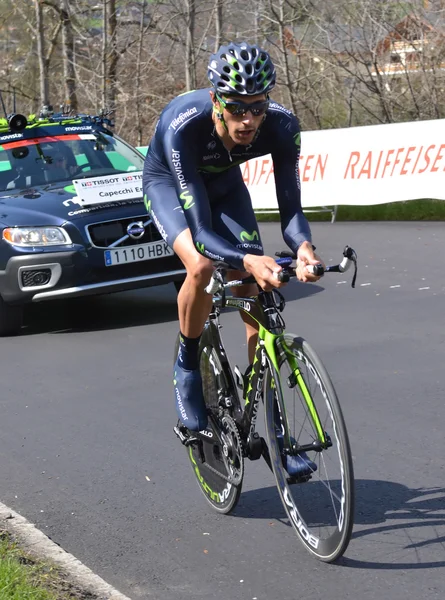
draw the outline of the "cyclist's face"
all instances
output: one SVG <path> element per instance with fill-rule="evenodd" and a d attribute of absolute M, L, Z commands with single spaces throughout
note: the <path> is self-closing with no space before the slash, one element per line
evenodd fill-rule
<path fill-rule="evenodd" d="M 220 99 L 216 95 L 215 99 L 218 110 L 223 110 L 223 117 L 230 137 L 236 144 L 245 145 L 251 144 L 264 118 L 265 113 L 267 109 L 267 98 L 265 94 L 260 94 L 253 96 L 225 96 Z M 255 116 L 251 110 L 246 110 L 250 104 L 254 110 Z"/>

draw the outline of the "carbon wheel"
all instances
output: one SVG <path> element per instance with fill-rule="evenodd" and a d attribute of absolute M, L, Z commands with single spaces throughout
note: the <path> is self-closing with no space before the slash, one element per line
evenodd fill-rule
<path fill-rule="evenodd" d="M 317 356 L 304 339 L 286 335 L 279 345 L 279 374 L 270 362 L 265 381 L 265 410 L 266 430 L 271 461 L 280 495 L 291 524 L 307 550 L 322 561 L 333 562 L 343 554 L 349 543 L 353 526 L 354 492 L 353 466 L 347 431 L 337 396 L 328 374 Z M 290 454 L 299 455 L 307 465 L 299 478 L 290 478 L 284 467 L 283 448 L 287 448 Z"/>
<path fill-rule="evenodd" d="M 242 445 L 236 424 L 228 412 L 218 405 L 218 397 L 226 395 L 226 385 L 223 369 L 217 353 L 205 332 L 200 348 L 200 368 L 203 384 L 204 399 L 210 413 L 209 418 L 209 424 L 205 432 L 196 433 L 197 441 L 187 447 L 187 453 L 200 489 L 213 509 L 220 513 L 226 514 L 233 510 L 239 499 L 241 491 L 244 472 L 244 465 Z"/>

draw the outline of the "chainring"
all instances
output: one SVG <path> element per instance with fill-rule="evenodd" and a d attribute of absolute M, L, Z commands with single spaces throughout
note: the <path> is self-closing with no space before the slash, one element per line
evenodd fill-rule
<path fill-rule="evenodd" d="M 222 444 L 223 460 L 230 475 L 229 479 L 233 485 L 237 486 L 241 484 L 244 476 L 244 456 L 242 443 L 238 428 L 234 420 L 229 414 L 225 413 L 220 420 L 221 427 L 219 432 Z"/>

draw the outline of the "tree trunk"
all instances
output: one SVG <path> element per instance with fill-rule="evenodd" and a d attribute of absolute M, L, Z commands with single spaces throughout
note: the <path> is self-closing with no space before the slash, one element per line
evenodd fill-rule
<path fill-rule="evenodd" d="M 39 65 L 40 83 L 40 102 L 41 106 L 49 104 L 49 83 L 48 62 L 45 55 L 45 49 L 44 26 L 42 4 L 40 0 L 34 0 L 36 17 L 37 41 L 37 49 Z"/>
<path fill-rule="evenodd" d="M 137 145 L 142 147 L 143 141 L 143 133 L 141 121 L 141 79 L 142 57 L 142 53 L 144 33 L 144 21 L 146 5 L 146 0 L 143 0 L 140 23 L 138 44 L 136 68 L 135 91 L 135 104 L 137 127 Z"/>
<path fill-rule="evenodd" d="M 216 0 L 215 9 L 215 41 L 214 52 L 216 53 L 222 43 L 222 36 L 223 14 L 223 4 L 224 0 Z"/>
<path fill-rule="evenodd" d="M 62 24 L 63 55 L 64 75 L 66 102 L 73 112 L 78 112 L 78 104 L 76 90 L 76 79 L 74 65 L 74 40 L 69 3 L 68 0 L 61 0 L 60 13 Z"/>
<path fill-rule="evenodd" d="M 196 67 L 194 43 L 195 20 L 196 12 L 195 0 L 186 0 L 186 50 L 185 54 L 186 62 L 185 66 L 186 80 L 186 86 L 187 92 L 196 88 Z"/>
<path fill-rule="evenodd" d="M 107 27 L 108 20 L 107 16 L 108 0 L 103 0 L 103 24 L 102 47 L 102 108 L 105 108 L 107 105 L 107 82 L 108 70 L 107 66 L 108 36 L 108 25 Z"/>
<path fill-rule="evenodd" d="M 108 36 L 107 62 L 108 66 L 106 96 L 106 102 L 105 106 L 110 110 L 115 112 L 117 108 L 116 102 L 117 94 L 117 68 L 119 57 L 117 49 L 117 25 L 116 0 L 108 0 L 108 18 L 107 20 Z"/>

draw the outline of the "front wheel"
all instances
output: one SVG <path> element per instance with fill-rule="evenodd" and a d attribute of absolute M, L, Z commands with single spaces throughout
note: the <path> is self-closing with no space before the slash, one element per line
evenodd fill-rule
<path fill-rule="evenodd" d="M 266 430 L 271 461 L 278 488 L 283 504 L 294 530 L 307 549 L 320 560 L 331 563 L 343 554 L 349 543 L 353 527 L 354 497 L 353 465 L 347 431 L 338 399 L 329 375 L 318 357 L 305 340 L 285 334 L 277 343 L 279 373 L 269 361 L 265 382 L 265 410 Z M 305 461 L 305 468 L 299 477 L 289 477 L 285 454 L 299 456 L 299 461 Z"/>

